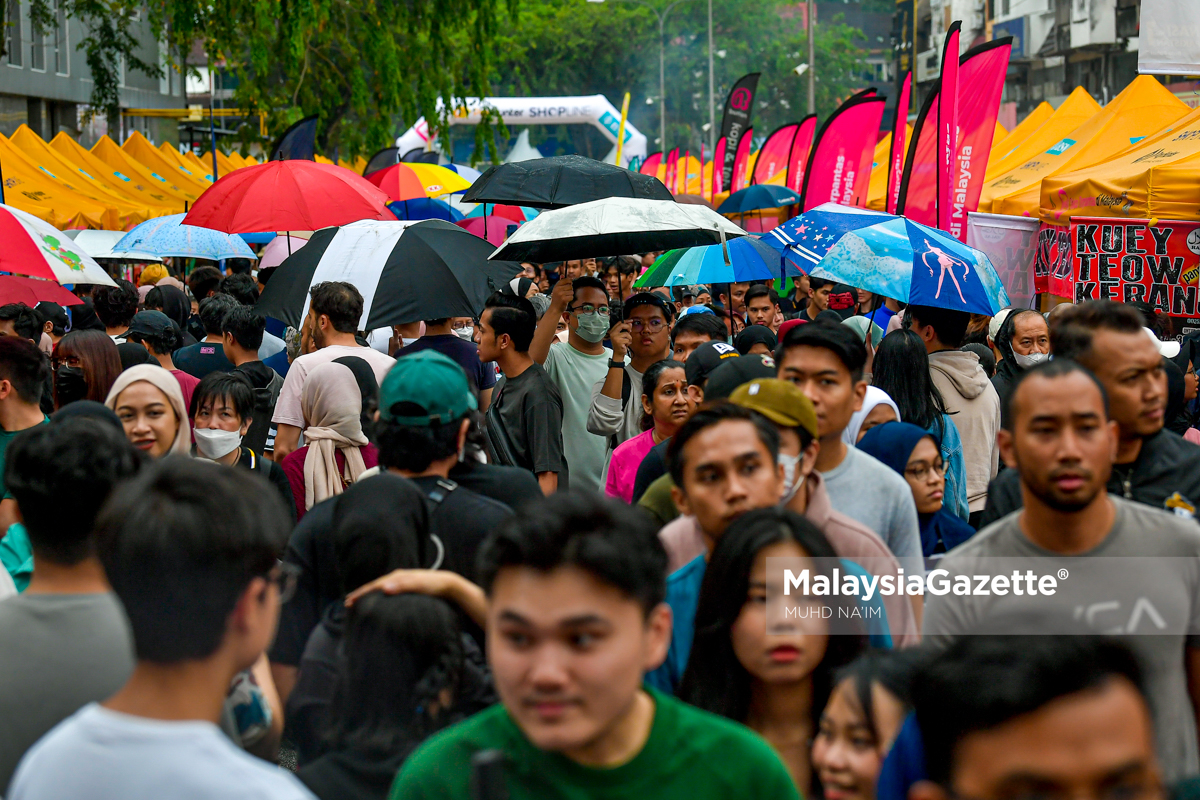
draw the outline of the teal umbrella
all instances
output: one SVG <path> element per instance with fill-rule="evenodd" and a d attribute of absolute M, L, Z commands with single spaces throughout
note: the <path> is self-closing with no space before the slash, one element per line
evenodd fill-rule
<path fill-rule="evenodd" d="M 803 274 L 794 264 L 781 258 L 778 252 L 754 236 L 745 236 L 720 244 L 672 250 L 661 256 L 635 284 L 636 288 L 666 286 L 742 282 L 758 280 L 773 280 L 783 274 L 797 277 Z"/>

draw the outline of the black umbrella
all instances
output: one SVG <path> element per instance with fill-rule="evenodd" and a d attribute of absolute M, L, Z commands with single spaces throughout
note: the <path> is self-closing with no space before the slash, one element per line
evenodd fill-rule
<path fill-rule="evenodd" d="M 479 177 L 462 198 L 465 202 L 513 204 L 542 209 L 555 209 L 611 197 L 635 198 L 672 201 L 673 197 L 662 182 L 654 176 L 643 175 L 618 166 L 577 155 L 567 155 L 498 165 L 490 168 Z"/>
<path fill-rule="evenodd" d="M 305 247 L 295 252 L 281 264 L 257 303 L 256 311 L 298 327 L 307 309 L 309 287 L 322 281 L 337 280 L 351 282 L 364 297 L 366 318 L 361 327 L 365 330 L 432 319 L 479 316 L 488 297 L 522 271 L 519 263 L 487 260 L 494 249 L 491 244 L 457 226 L 441 220 L 427 220 L 416 223 L 386 222 L 365 220 L 345 226 L 317 231 Z"/>

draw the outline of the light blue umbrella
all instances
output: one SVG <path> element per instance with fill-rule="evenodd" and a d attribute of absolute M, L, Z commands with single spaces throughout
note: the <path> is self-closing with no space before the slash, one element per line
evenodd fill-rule
<path fill-rule="evenodd" d="M 727 241 L 728 259 L 719 244 L 673 250 L 659 257 L 646 273 L 634 283 L 636 287 L 669 286 L 773 280 L 781 275 L 781 259 L 774 249 L 764 244 L 756 236 L 745 236 Z M 797 277 L 803 274 L 793 263 L 784 262 L 784 274 Z"/>
<path fill-rule="evenodd" d="M 181 224 L 186 214 L 176 214 L 151 219 L 139 224 L 120 239 L 115 249 L 149 252 L 162 257 L 186 257 L 219 260 L 234 258 L 256 259 L 254 253 L 240 237 L 205 228 Z"/>
<path fill-rule="evenodd" d="M 1011 303 L 994 267 L 984 253 L 969 247 L 944 232 L 913 222 L 903 217 L 827 203 L 789 221 L 764 235 L 763 241 L 814 276 L 833 280 L 908 303 L 952 309 L 992 316 Z"/>

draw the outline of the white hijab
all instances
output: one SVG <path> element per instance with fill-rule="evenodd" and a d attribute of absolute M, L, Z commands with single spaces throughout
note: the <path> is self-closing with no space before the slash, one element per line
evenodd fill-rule
<path fill-rule="evenodd" d="M 874 386 L 868 386 L 861 410 L 854 413 L 842 434 L 843 441 L 852 446 L 856 445 L 859 433 L 868 414 L 877 406 L 883 404 L 888 406 L 894 411 L 897 421 L 902 421 L 899 409 L 890 396 L 882 390 Z"/>

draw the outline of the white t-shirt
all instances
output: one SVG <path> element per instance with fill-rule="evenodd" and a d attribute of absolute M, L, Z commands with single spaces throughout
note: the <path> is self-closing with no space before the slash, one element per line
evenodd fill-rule
<path fill-rule="evenodd" d="M 395 362 L 394 358 L 368 347 L 338 345 L 326 347 L 298 358 L 291 364 L 277 400 L 272 421 L 275 425 L 286 424 L 301 428 L 305 427 L 301 404 L 301 396 L 306 375 L 316 367 L 346 356 L 354 356 L 362 359 L 370 365 L 378 382 L 382 384 L 384 378 Z"/>
<path fill-rule="evenodd" d="M 314 800 L 313 794 L 292 774 L 239 750 L 213 723 L 198 721 L 179 722 L 155 720 L 119 713 L 91 703 L 58 725 L 25 754 L 9 787 L 8 800 L 56 800 L 87 797 L 91 800 L 158 800 L 163 797 L 232 800 L 236 797 L 257 800 Z"/>

